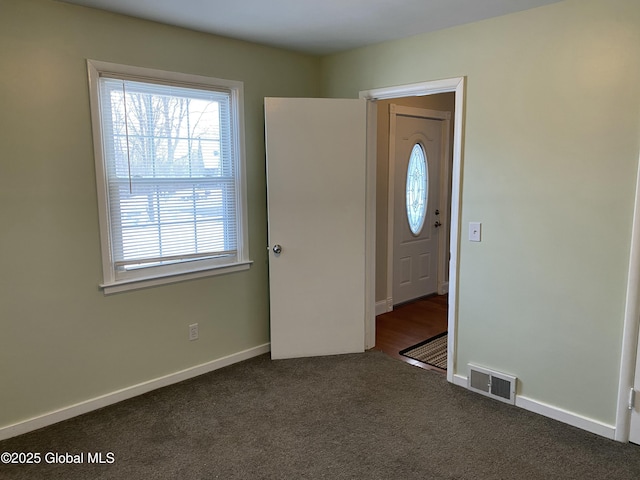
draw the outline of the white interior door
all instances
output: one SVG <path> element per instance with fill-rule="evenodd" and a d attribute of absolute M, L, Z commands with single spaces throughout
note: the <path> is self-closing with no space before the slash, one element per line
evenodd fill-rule
<path fill-rule="evenodd" d="M 269 237 L 269 254 L 271 353 L 273 359 L 360 352 L 364 351 L 365 331 L 365 256 L 366 158 L 366 100 L 266 98 L 265 103 Z"/>
<path fill-rule="evenodd" d="M 404 109 L 413 113 L 402 113 L 396 108 L 390 112 L 395 118 L 390 124 L 395 126 L 394 141 L 390 143 L 394 149 L 392 153 L 394 170 L 393 179 L 394 204 L 393 227 L 393 303 L 397 304 L 409 301 L 438 291 L 439 228 L 443 228 L 440 201 L 443 124 L 441 120 L 418 116 L 420 109 Z"/>
<path fill-rule="evenodd" d="M 640 336 L 639 339 L 637 349 L 636 363 L 634 384 L 635 394 L 635 404 L 631 414 L 631 420 L 629 441 L 640 445 Z"/>

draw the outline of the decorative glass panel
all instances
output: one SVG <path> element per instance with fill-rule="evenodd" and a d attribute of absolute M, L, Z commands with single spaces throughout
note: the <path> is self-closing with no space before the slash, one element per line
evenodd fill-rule
<path fill-rule="evenodd" d="M 424 224 L 426 214 L 428 194 L 428 172 L 426 155 L 421 145 L 416 143 L 412 150 L 408 164 L 406 186 L 406 208 L 408 221 L 411 232 L 416 236 L 420 233 Z"/>

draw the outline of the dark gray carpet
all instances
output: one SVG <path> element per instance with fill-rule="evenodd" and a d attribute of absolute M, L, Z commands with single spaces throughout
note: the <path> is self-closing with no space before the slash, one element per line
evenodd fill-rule
<path fill-rule="evenodd" d="M 617 443 L 470 392 L 450 384 L 440 374 L 422 370 L 374 351 L 365 354 L 294 360 L 271 361 L 266 355 L 16 438 L 0 442 L 0 451 L 79 453 L 84 452 L 114 452 L 115 463 L 102 465 L 0 465 L 0 479 L 309 479 L 597 479 L 640 479 L 640 447 Z"/>

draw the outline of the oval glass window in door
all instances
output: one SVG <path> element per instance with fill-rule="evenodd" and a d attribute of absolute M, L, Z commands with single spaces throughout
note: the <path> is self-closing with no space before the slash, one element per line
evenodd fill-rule
<path fill-rule="evenodd" d="M 411 152 L 410 158 L 408 163 L 406 185 L 406 211 L 410 230 L 415 235 L 419 235 L 424 224 L 427 209 L 428 193 L 428 176 L 427 159 L 424 150 L 420 144 L 416 143 Z"/>

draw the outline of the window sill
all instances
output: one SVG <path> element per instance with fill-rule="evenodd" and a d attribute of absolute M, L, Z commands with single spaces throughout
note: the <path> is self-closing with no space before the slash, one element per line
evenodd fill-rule
<path fill-rule="evenodd" d="M 218 266 L 198 271 L 194 271 L 186 273 L 172 274 L 164 276 L 123 281 L 101 284 L 99 288 L 102 288 L 105 295 L 109 295 L 126 291 L 146 288 L 195 279 L 226 274 L 241 271 L 248 270 L 253 262 L 251 261 L 244 261 L 231 264 Z"/>

